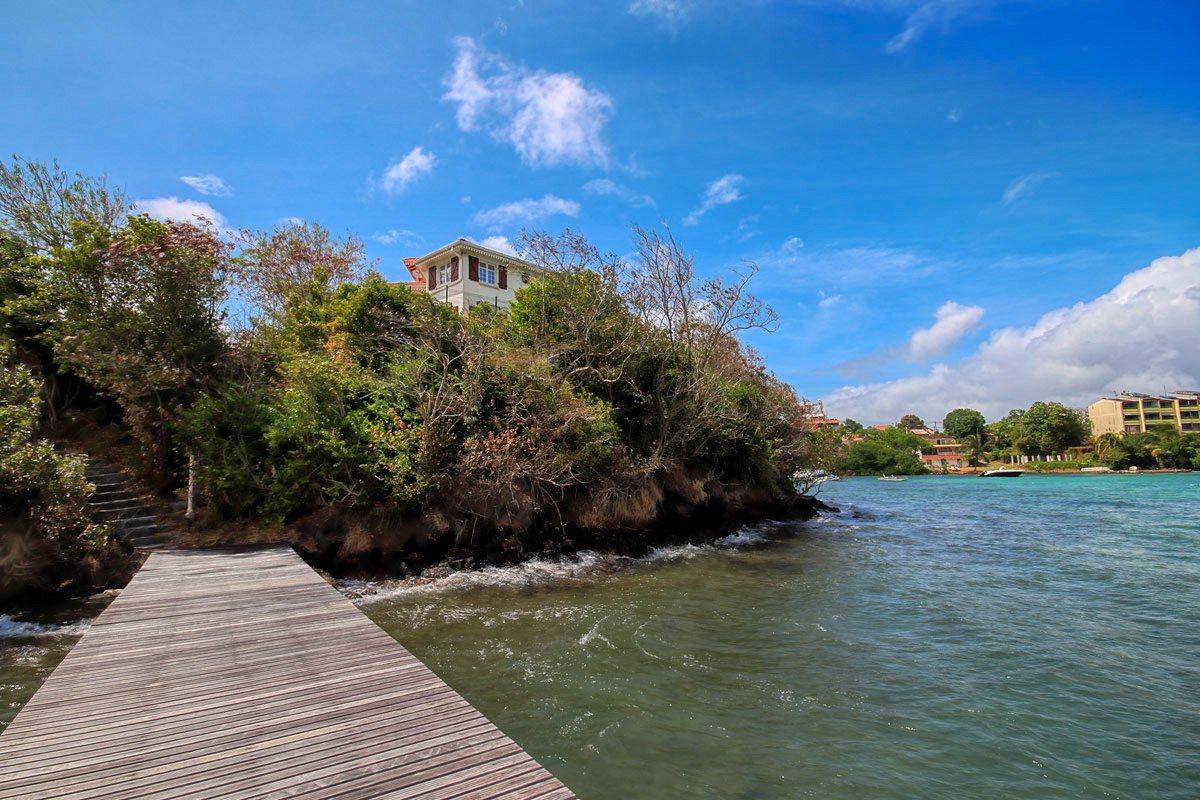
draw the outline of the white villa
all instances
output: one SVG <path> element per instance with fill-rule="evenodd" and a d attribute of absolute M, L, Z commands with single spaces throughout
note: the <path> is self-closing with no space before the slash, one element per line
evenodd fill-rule
<path fill-rule="evenodd" d="M 461 312 L 482 303 L 505 309 L 515 296 L 515 290 L 531 282 L 538 268 L 520 258 L 481 246 L 464 238 L 460 238 L 419 258 L 405 258 L 405 264 L 414 279 L 407 285 L 415 291 L 425 291 Z"/>

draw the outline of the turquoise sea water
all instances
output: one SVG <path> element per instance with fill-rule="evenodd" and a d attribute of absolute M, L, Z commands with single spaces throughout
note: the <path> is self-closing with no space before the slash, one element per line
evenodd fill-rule
<path fill-rule="evenodd" d="M 349 584 L 361 607 L 587 800 L 638 798 L 1115 798 L 1177 800 L 1200 798 L 1200 474 L 1125 476 L 1027 476 L 1019 479 L 921 478 L 894 483 L 854 478 L 826 486 L 821 496 L 842 512 L 804 523 L 757 527 L 712 546 L 672 548 L 640 562 L 595 556 L 457 576 L 427 588 Z M 69 645 L 76 628 L 23 629 L 12 620 L 0 625 L 0 701 L 19 705 Z"/>

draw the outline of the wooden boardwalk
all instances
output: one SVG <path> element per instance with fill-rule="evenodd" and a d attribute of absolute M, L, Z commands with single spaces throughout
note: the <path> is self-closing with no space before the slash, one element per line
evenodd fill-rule
<path fill-rule="evenodd" d="M 250 552 L 162 551 L 153 553 L 129 585 L 101 615 L 0 738 L 0 797 L 4 800 L 184 798 L 211 800 L 422 798 L 433 800 L 500 798 L 556 800 L 574 795 L 419 661 L 311 570 L 289 547 Z"/>

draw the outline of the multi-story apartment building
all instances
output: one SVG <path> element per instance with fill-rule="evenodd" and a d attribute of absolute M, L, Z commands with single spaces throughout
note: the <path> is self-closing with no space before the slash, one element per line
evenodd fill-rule
<path fill-rule="evenodd" d="M 419 258 L 406 258 L 405 263 L 413 279 L 408 285 L 415 291 L 424 291 L 462 312 L 480 303 L 505 309 L 514 298 L 516 290 L 531 281 L 538 268 L 520 258 L 481 246 L 464 238 L 460 238 Z"/>
<path fill-rule="evenodd" d="M 1200 391 L 1177 391 L 1166 395 L 1152 395 L 1129 392 L 1123 392 L 1102 398 L 1088 406 L 1088 415 L 1094 436 L 1112 433 L 1142 433 L 1155 426 L 1170 425 L 1183 432 L 1200 432 Z"/>

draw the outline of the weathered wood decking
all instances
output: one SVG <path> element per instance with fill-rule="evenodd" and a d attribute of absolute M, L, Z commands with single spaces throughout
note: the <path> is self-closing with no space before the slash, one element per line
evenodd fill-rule
<path fill-rule="evenodd" d="M 201 798 L 208 800 L 287 798 L 355 800 L 362 798 L 515 798 L 555 800 L 574 796 L 518 746 L 286 548 L 246 552 L 163 551 L 152 554 L 136 577 L 102 614 L 0 738 L 0 799 Z"/>

